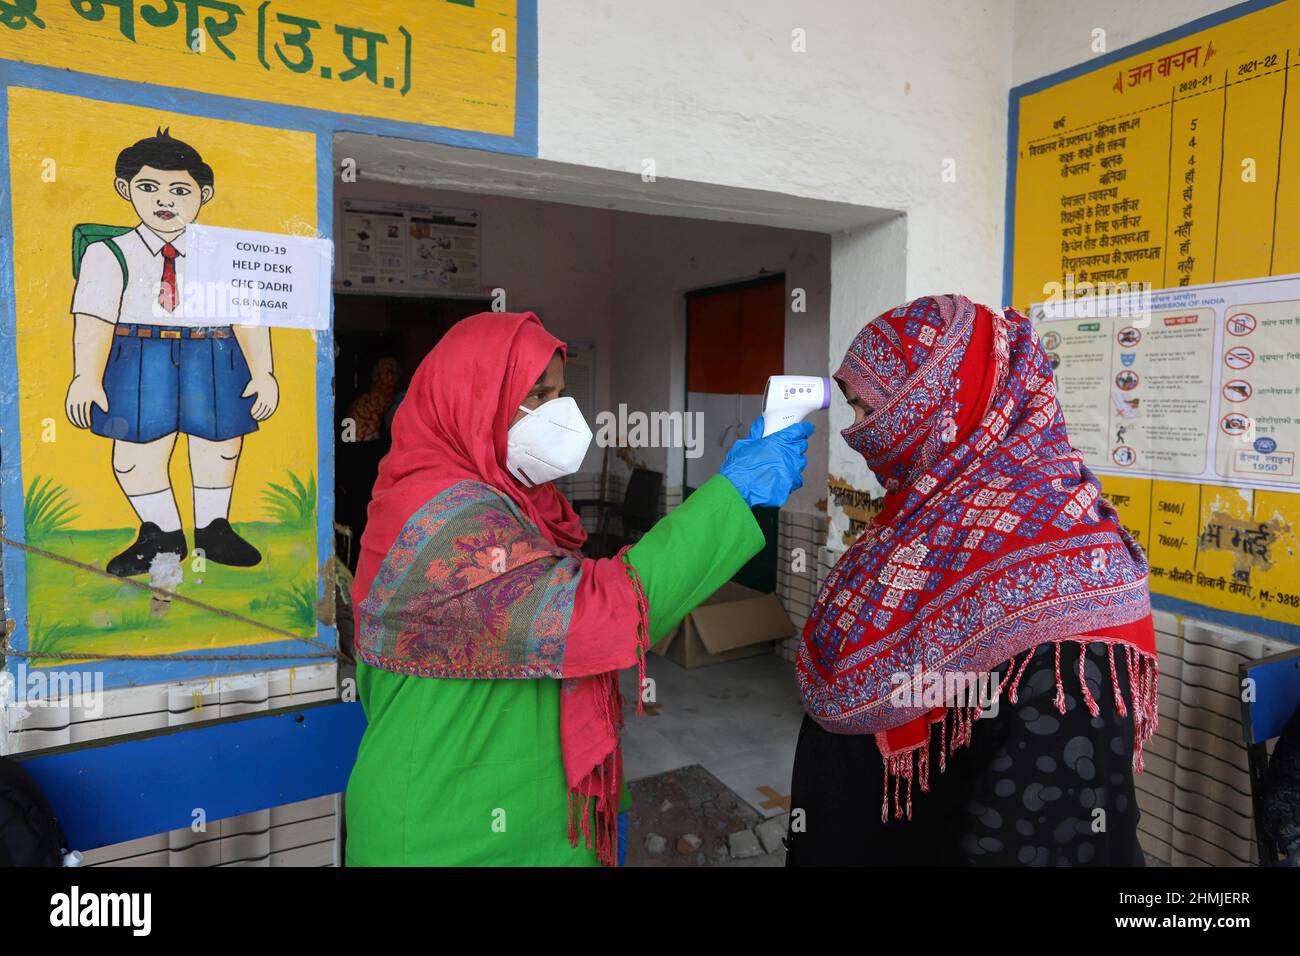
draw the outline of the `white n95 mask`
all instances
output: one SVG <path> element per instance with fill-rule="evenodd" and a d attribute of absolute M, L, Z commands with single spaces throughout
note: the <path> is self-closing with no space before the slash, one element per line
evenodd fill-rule
<path fill-rule="evenodd" d="M 573 473 L 579 469 L 592 439 L 592 434 L 574 398 L 562 397 L 548 401 L 535 410 L 520 406 L 526 415 L 509 428 L 506 468 L 529 488 Z"/>

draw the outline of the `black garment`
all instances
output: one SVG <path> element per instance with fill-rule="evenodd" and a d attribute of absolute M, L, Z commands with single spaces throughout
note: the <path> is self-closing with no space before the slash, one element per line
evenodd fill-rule
<path fill-rule="evenodd" d="M 885 766 L 872 735 L 833 735 L 805 715 L 798 740 L 792 780 L 792 828 L 801 809 L 803 832 L 789 832 L 787 865 L 920 865 L 1143 866 L 1144 860 L 1137 834 L 1138 812 L 1133 777 L 1134 724 L 1125 655 L 1117 649 L 1114 660 L 1127 715 L 1121 718 L 1116 711 L 1106 648 L 1090 644 L 1084 668 L 1088 685 L 1101 713 L 1091 717 L 1078 685 L 1078 644 L 1062 644 L 1061 671 L 1066 713 L 1056 710 L 1055 648 L 1052 644 L 1039 645 L 1021 677 L 1014 706 L 1003 695 L 997 715 L 976 720 L 970 745 L 949 754 L 945 771 L 940 773 L 938 728 L 932 728 L 928 794 L 912 780 L 912 819 L 894 819 L 892 788 L 888 823 L 881 821 Z"/>
<path fill-rule="evenodd" d="M 367 522 L 367 514 L 381 461 L 391 446 L 391 439 L 385 434 L 382 438 L 370 441 L 336 443 L 336 522 L 348 526 L 352 531 L 349 569 L 355 571 L 360 552 L 360 541 Z"/>
<path fill-rule="evenodd" d="M 1300 706 L 1285 725 L 1274 747 L 1263 778 L 1260 796 L 1259 830 L 1275 852 L 1287 858 L 1289 865 L 1300 865 Z M 1274 861 L 1264 858 L 1266 864 Z"/>

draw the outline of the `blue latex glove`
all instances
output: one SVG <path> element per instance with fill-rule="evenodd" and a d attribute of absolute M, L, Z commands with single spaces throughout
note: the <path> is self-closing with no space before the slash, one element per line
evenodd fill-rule
<path fill-rule="evenodd" d="M 718 473 L 733 483 L 749 506 L 782 506 L 793 491 L 803 486 L 802 472 L 806 466 L 807 440 L 815 428 L 810 422 L 800 422 L 762 438 L 763 421 L 760 416 L 750 428 L 747 438 L 737 440 L 730 449 Z"/>

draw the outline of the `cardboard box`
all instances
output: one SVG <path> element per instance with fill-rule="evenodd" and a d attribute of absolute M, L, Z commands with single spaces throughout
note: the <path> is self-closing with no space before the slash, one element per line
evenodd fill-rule
<path fill-rule="evenodd" d="M 674 631 L 653 647 L 653 651 L 687 669 L 751 656 L 772 651 L 773 641 L 794 636 L 795 628 L 775 594 L 763 593 L 729 581 L 688 615 Z"/>

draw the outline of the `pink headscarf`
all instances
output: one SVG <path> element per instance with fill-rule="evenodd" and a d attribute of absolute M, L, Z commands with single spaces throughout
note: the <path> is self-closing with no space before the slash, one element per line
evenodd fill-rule
<path fill-rule="evenodd" d="M 407 519 L 434 496 L 461 479 L 480 480 L 509 496 L 537 525 L 551 542 L 567 550 L 578 550 L 587 538 L 576 513 L 551 482 L 525 489 L 505 468 L 507 436 L 513 416 L 556 352 L 566 355 L 565 343 L 548 332 L 533 313 L 486 313 L 468 317 L 451 328 L 421 363 L 393 420 L 392 448 L 382 461 L 369 507 L 354 591 L 364 598 L 378 568 Z"/>
<path fill-rule="evenodd" d="M 534 313 L 485 313 L 470 316 L 455 325 L 421 363 L 394 418 L 392 448 L 382 461 L 369 510 L 352 597 L 360 613 L 382 566 L 408 521 L 438 495 L 462 480 L 485 484 L 509 498 L 535 524 L 544 538 L 574 564 L 578 584 L 564 637 L 559 737 L 571 796 L 570 836 L 576 845 L 575 816 L 586 834 L 588 798 L 596 799 L 598 855 L 610 863 L 621 776 L 618 730 L 623 717 L 617 670 L 643 663 L 648 626 L 644 595 L 622 558 L 596 561 L 575 554 L 587 538 L 577 513 L 551 483 L 526 488 L 506 470 L 507 436 L 515 412 L 557 351 L 564 356 L 565 344 L 545 330 Z M 389 668 L 402 673 L 428 673 L 412 661 L 387 661 Z M 436 676 L 474 678 L 482 675 L 441 665 Z M 481 635 L 464 635 L 470 644 Z M 431 590 L 446 583 L 429 581 Z"/>

